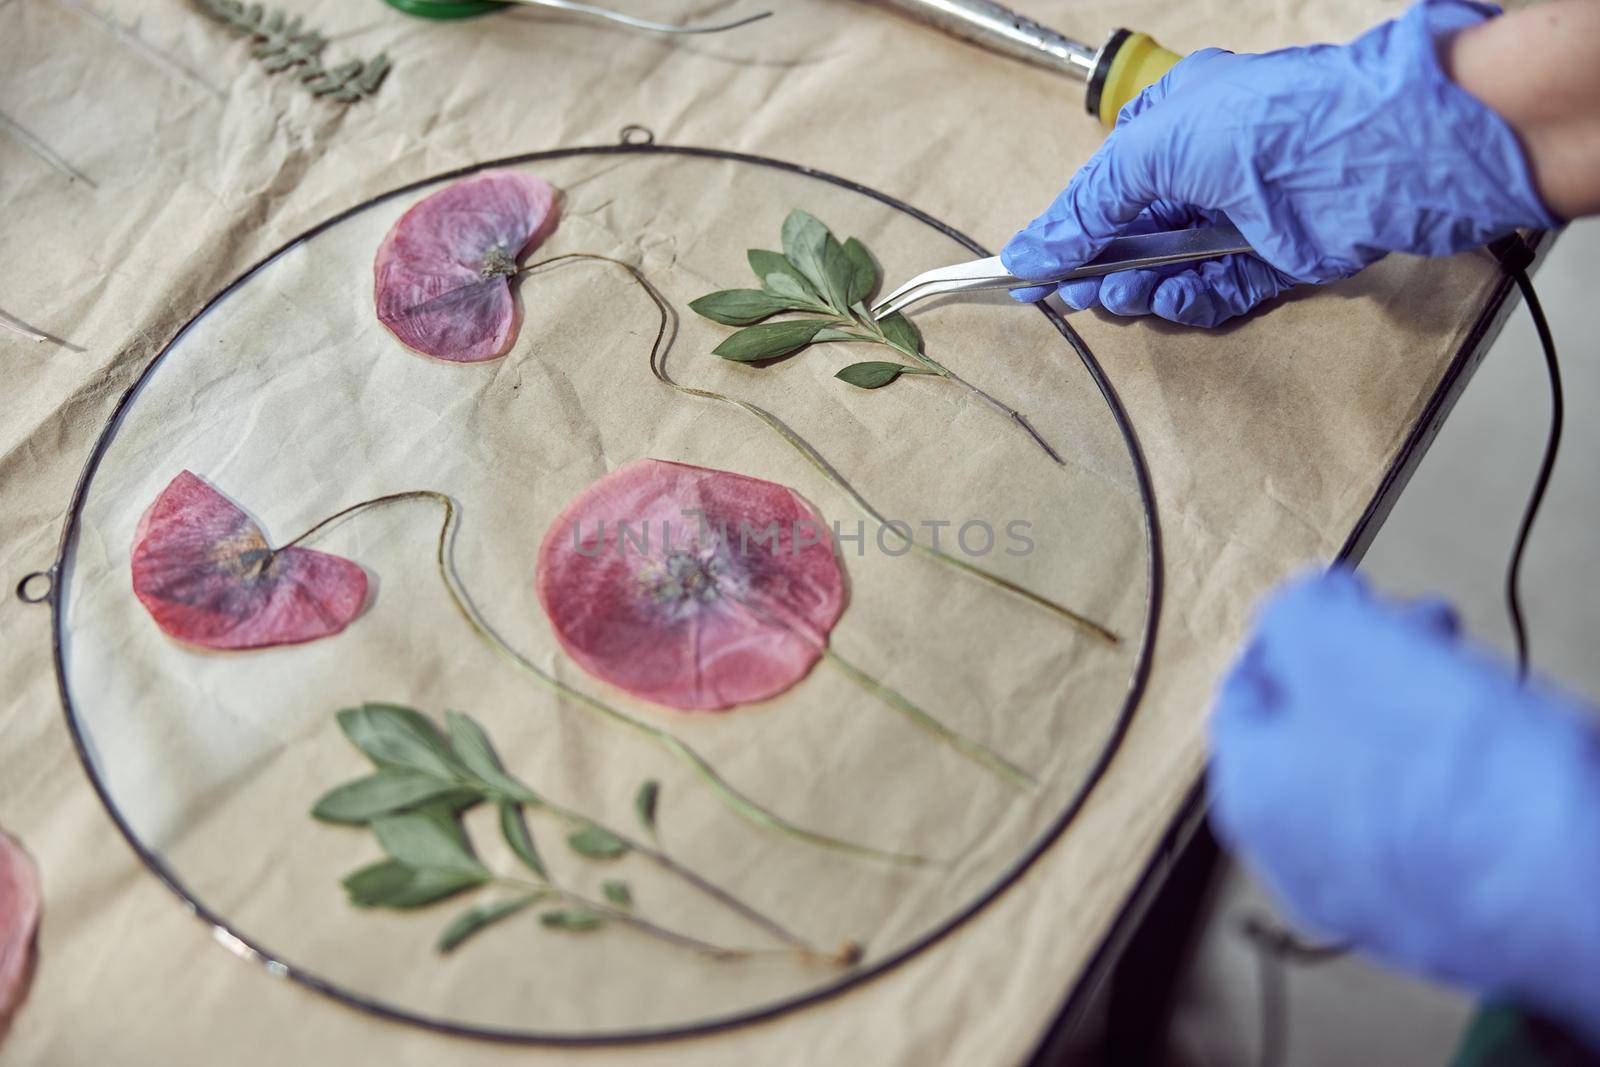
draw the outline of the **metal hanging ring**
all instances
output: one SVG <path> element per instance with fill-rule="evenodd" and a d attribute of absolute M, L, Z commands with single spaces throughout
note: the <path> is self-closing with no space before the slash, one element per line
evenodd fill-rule
<path fill-rule="evenodd" d="M 54 581 L 54 570 L 31 572 L 23 577 L 16 586 L 16 596 L 25 603 L 34 604 L 44 603 L 52 598 L 55 586 Z M 36 595 L 31 595 L 28 590 L 30 585 L 34 583 L 36 579 L 44 579 L 46 584 L 43 592 Z"/>
<path fill-rule="evenodd" d="M 619 136 L 619 143 L 628 146 L 638 146 L 653 145 L 655 141 L 655 134 L 649 128 L 635 124 L 629 124 L 621 129 Z"/>

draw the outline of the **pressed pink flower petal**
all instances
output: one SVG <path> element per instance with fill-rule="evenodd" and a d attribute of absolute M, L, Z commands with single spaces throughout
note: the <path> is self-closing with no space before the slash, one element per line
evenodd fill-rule
<path fill-rule="evenodd" d="M 777 696 L 803 678 L 821 655 L 845 604 L 845 579 L 824 520 L 798 493 L 776 483 L 723 471 L 644 458 L 591 483 L 558 517 L 541 544 L 536 581 L 538 595 L 565 650 L 589 673 L 643 699 L 682 709 L 716 710 Z"/>
<path fill-rule="evenodd" d="M 0 830 L 0 1034 L 25 995 L 41 908 L 41 901 L 37 871 L 30 857 L 14 839 Z"/>
<path fill-rule="evenodd" d="M 164 633 L 181 641 L 213 649 L 250 649 L 305 642 L 339 632 L 363 609 L 368 582 L 362 567 L 335 555 L 297 547 L 272 551 L 259 527 L 247 514 L 187 469 L 172 480 L 141 518 L 130 560 L 134 592 Z"/>
<path fill-rule="evenodd" d="M 518 312 L 508 279 L 517 270 L 517 260 L 546 237 L 558 217 L 554 189 L 540 177 L 519 171 L 489 171 L 455 183 L 419 201 L 402 216 L 380 245 L 375 260 L 375 299 L 378 318 L 405 345 L 427 355 L 458 362 L 483 361 L 504 355 L 515 338 Z"/>

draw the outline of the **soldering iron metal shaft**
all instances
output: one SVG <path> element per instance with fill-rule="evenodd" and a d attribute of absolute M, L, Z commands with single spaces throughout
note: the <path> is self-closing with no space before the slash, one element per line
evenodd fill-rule
<path fill-rule="evenodd" d="M 1039 24 L 992 0 L 880 0 L 885 4 L 952 34 L 995 51 L 1068 74 L 1081 81 L 1087 81 L 1097 62 L 1098 51 Z"/>

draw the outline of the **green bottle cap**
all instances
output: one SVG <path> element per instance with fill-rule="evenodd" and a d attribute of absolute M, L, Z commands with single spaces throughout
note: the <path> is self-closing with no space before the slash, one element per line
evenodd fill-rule
<path fill-rule="evenodd" d="M 392 7 L 407 14 L 432 19 L 456 19 L 476 16 L 495 11 L 507 5 L 503 0 L 384 0 Z"/>

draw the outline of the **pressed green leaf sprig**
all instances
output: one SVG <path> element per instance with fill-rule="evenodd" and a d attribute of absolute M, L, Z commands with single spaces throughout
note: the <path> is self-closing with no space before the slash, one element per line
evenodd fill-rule
<path fill-rule="evenodd" d="M 722 290 L 705 295 L 689 304 L 696 313 L 724 325 L 741 327 L 712 351 L 726 360 L 750 364 L 787 357 L 811 344 L 827 342 L 867 342 L 887 346 L 903 359 L 852 363 L 836 373 L 837 378 L 860 389 L 879 389 L 907 375 L 932 375 L 959 385 L 1012 420 L 1057 464 L 1062 458 L 1020 413 L 927 355 L 915 326 L 900 312 L 875 320 L 867 304 L 882 279 L 875 259 L 862 242 L 853 236 L 841 243 L 821 221 L 799 208 L 789 213 L 782 227 L 782 253 L 760 249 L 748 250 L 747 259 L 762 288 Z M 798 316 L 767 322 L 777 315 Z"/>
<path fill-rule="evenodd" d="M 822 953 L 762 913 L 669 856 L 661 847 L 634 840 L 530 789 L 505 770 L 481 726 L 465 714 L 446 712 L 443 732 L 425 715 L 397 704 L 369 703 L 339 711 L 336 719 L 345 736 L 374 763 L 375 772 L 330 790 L 313 807 L 312 816 L 324 821 L 370 828 L 387 858 L 358 869 L 342 881 L 351 904 L 365 908 L 416 909 L 471 891 L 497 887 L 508 892 L 499 899 L 478 903 L 458 915 L 442 932 L 436 948 L 446 954 L 482 931 L 531 907 L 548 906 L 539 916 L 543 927 L 577 934 L 616 924 L 719 960 L 781 952 L 843 965 L 856 961 L 860 949 L 852 942 L 836 953 Z M 765 931 L 785 947 L 778 949 L 727 948 L 656 924 L 638 915 L 632 886 L 616 877 L 603 880 L 597 899 L 557 881 L 540 856 L 524 812 L 543 812 L 568 826 L 567 847 L 584 859 L 606 862 L 637 855 Z M 496 874 L 477 857 L 460 818 L 463 811 L 484 802 L 497 805 L 502 836 L 525 870 L 516 876 Z M 648 793 L 652 835 L 657 782 L 641 785 L 635 804 Z"/>
<path fill-rule="evenodd" d="M 302 16 L 290 16 L 280 9 L 269 9 L 260 3 L 245 4 L 239 0 L 194 0 L 201 10 L 236 33 L 256 41 L 252 54 L 269 74 L 291 73 L 311 94 L 348 105 L 376 92 L 392 65 L 384 53 L 366 61 L 354 59 L 330 68 L 324 65 L 321 54 L 327 43 L 326 38 L 316 31 L 304 28 Z"/>
<path fill-rule="evenodd" d="M 900 314 L 875 322 L 863 303 L 879 283 L 879 270 L 870 252 L 856 237 L 840 243 L 822 222 L 798 208 L 787 217 L 782 230 L 783 253 L 752 248 L 746 257 L 762 288 L 724 290 L 703 296 L 689 305 L 699 314 L 722 324 L 743 327 L 714 349 L 714 353 L 732 361 L 751 362 L 787 356 L 811 343 L 823 341 L 865 341 L 887 345 L 913 362 L 880 364 L 898 369 L 893 374 L 863 388 L 878 388 L 904 373 L 939 374 L 923 354 L 915 328 Z M 875 364 L 855 364 L 838 375 L 848 383 L 862 385 L 850 371 Z M 805 317 L 769 323 L 762 321 L 781 313 L 795 313 Z"/>

